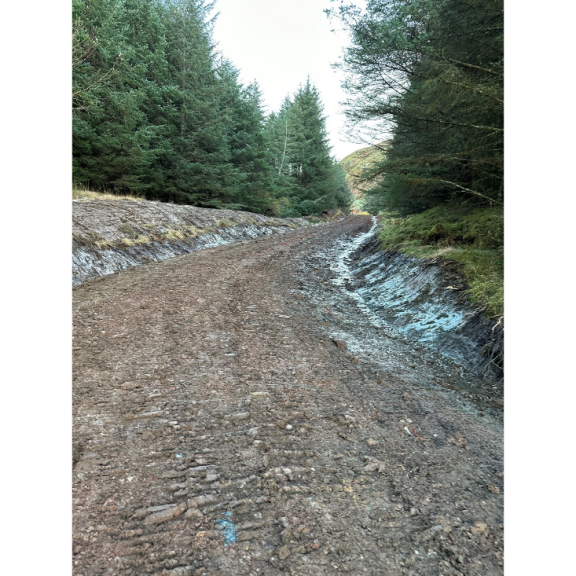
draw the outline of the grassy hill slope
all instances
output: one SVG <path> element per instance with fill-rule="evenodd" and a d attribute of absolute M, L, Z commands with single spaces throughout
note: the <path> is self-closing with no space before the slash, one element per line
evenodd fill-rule
<path fill-rule="evenodd" d="M 347 156 L 340 162 L 343 167 L 346 174 L 346 178 L 351 190 L 354 200 L 352 206 L 353 210 L 357 212 L 364 210 L 364 192 L 372 186 L 368 183 L 362 183 L 361 178 L 364 171 L 372 167 L 374 163 L 382 161 L 385 156 L 383 149 L 387 148 L 387 142 L 383 142 L 375 146 L 371 146 L 358 150 Z"/>

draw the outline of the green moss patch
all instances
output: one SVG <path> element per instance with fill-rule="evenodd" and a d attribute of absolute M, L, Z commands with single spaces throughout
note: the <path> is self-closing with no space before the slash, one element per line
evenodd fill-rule
<path fill-rule="evenodd" d="M 383 220 L 380 241 L 382 249 L 391 249 L 419 258 L 440 258 L 458 263 L 460 272 L 466 280 L 468 285 L 467 292 L 473 302 L 485 309 L 487 315 L 492 318 L 503 318 L 504 310 L 504 222 L 503 211 L 501 207 L 471 209 L 460 206 L 442 205 L 418 214 L 403 218 L 388 217 Z"/>

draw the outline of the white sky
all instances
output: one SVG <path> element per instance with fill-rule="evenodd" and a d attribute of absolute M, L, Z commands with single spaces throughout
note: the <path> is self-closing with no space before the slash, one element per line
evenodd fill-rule
<path fill-rule="evenodd" d="M 319 90 L 324 107 L 333 154 L 338 160 L 366 145 L 347 142 L 344 132 L 344 118 L 340 104 L 346 96 L 340 85 L 341 75 L 329 66 L 341 57 L 343 47 L 347 45 L 347 35 L 342 32 L 337 34 L 330 31 L 339 23 L 330 21 L 322 9 L 331 7 L 330 0 L 217 0 L 216 9 L 219 13 L 214 30 L 214 37 L 219 49 L 241 72 L 241 80 L 246 83 L 257 80 L 261 88 L 268 112 L 277 110 L 287 94 L 293 94 L 301 83 L 305 82 L 308 75 Z"/>

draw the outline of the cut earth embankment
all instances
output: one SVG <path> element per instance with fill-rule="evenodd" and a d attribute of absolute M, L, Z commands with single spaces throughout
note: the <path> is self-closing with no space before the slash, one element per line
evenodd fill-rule
<path fill-rule="evenodd" d="M 305 218 L 280 219 L 247 212 L 202 208 L 139 200 L 110 200 L 73 201 L 73 286 L 149 262 L 158 261 L 203 249 L 278 233 L 309 224 Z"/>
<path fill-rule="evenodd" d="M 355 294 L 361 306 L 376 322 L 439 353 L 477 376 L 487 377 L 489 381 L 503 379 L 504 330 L 497 321 L 486 316 L 485 312 L 471 302 L 467 293 L 465 280 L 454 263 L 448 260 L 415 258 L 392 250 L 380 250 L 377 231 L 368 241 L 352 253 L 350 258 L 348 287 Z"/>

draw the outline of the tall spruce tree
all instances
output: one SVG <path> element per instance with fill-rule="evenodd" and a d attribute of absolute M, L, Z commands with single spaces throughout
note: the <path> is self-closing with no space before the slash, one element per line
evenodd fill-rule
<path fill-rule="evenodd" d="M 79 67 L 73 67 L 73 82 L 78 96 L 75 100 L 73 130 L 74 128 L 74 179 L 95 187 L 143 193 L 154 185 L 147 169 L 155 155 L 155 147 L 160 144 L 162 127 L 154 122 L 154 106 L 152 97 L 162 84 L 165 41 L 159 6 L 154 0 L 133 1 L 95 0 L 87 3 L 74 2 L 74 18 L 76 29 L 80 29 L 92 43 L 93 50 Z"/>
<path fill-rule="evenodd" d="M 293 102 L 287 95 L 282 104 L 278 113 L 272 113 L 268 116 L 266 124 L 266 140 L 273 168 L 274 186 L 276 198 L 275 208 L 278 213 L 284 216 L 299 216 L 300 212 L 294 207 L 297 202 L 294 198 L 298 186 L 291 160 L 293 153 L 296 125 L 292 110 Z"/>
<path fill-rule="evenodd" d="M 265 130 L 267 144 L 273 167 L 274 173 L 274 183 L 277 197 L 285 208 L 292 205 L 290 199 L 296 187 L 296 183 L 291 172 L 290 165 L 290 161 L 294 131 L 295 127 L 291 113 L 292 102 L 290 98 L 286 97 L 277 113 L 271 113 L 267 118 Z"/>
<path fill-rule="evenodd" d="M 298 184 L 299 209 L 306 213 L 318 213 L 336 207 L 334 191 L 330 185 L 330 176 L 333 168 L 322 106 L 318 92 L 308 79 L 305 85 L 298 90 L 294 97 L 293 110 L 295 128 L 292 155 L 291 159 Z"/>
<path fill-rule="evenodd" d="M 167 180 L 171 198 L 177 201 L 193 203 L 202 206 L 221 207 L 223 203 L 232 201 L 233 191 L 233 172 L 229 163 L 229 151 L 226 145 L 226 117 L 221 113 L 222 87 L 217 76 L 213 43 L 211 39 L 211 23 L 208 17 L 211 6 L 202 0 L 170 0 L 167 4 L 168 13 L 167 24 L 168 45 L 167 55 L 171 78 L 175 88 L 172 97 L 174 109 L 171 126 L 171 137 L 174 147 L 174 153 L 167 168 Z"/>
<path fill-rule="evenodd" d="M 318 91 L 308 79 L 305 85 L 300 87 L 293 97 L 285 99 L 279 112 L 269 116 L 267 130 L 270 151 L 275 170 L 276 195 L 281 212 L 285 215 L 302 215 L 319 214 L 324 211 L 339 208 L 347 209 L 350 201 L 348 187 L 336 175 L 340 173 L 336 164 L 331 157 L 322 105 Z"/>
<path fill-rule="evenodd" d="M 239 71 L 229 62 L 225 60 L 219 64 L 218 73 L 222 87 L 221 111 L 227 120 L 226 140 L 230 155 L 230 163 L 234 171 L 234 195 L 231 203 L 227 207 L 252 210 L 259 212 L 269 212 L 273 189 L 272 168 L 264 132 L 265 118 L 260 90 L 256 82 L 245 87 L 239 80 Z"/>

